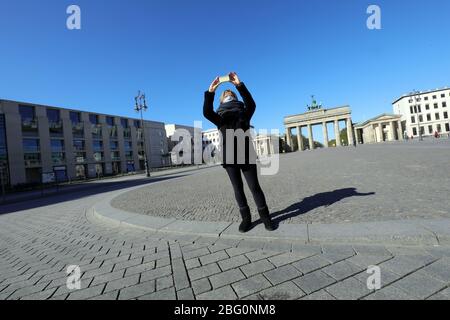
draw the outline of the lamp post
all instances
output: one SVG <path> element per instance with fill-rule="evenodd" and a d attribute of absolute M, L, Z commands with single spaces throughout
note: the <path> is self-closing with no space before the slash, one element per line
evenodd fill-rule
<path fill-rule="evenodd" d="M 138 90 L 138 94 L 135 98 L 135 110 L 136 112 L 140 112 L 143 140 L 143 148 L 144 156 L 145 168 L 147 177 L 150 177 L 150 171 L 147 154 L 146 138 L 145 131 L 145 127 L 143 117 L 143 111 L 146 111 L 148 108 L 146 101 L 146 99 L 145 94 Z"/>
<path fill-rule="evenodd" d="M 422 132 L 420 128 L 420 118 L 419 111 L 421 99 L 421 96 L 420 91 L 414 90 L 412 94 L 413 98 L 415 102 L 414 107 L 417 117 L 417 124 L 419 137 L 419 141 L 423 141 Z"/>

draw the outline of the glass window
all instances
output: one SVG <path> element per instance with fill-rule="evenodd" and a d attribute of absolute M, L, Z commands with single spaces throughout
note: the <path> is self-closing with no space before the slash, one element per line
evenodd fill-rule
<path fill-rule="evenodd" d="M 79 112 L 70 112 L 70 119 L 73 124 L 77 124 L 81 122 L 81 113 Z"/>
<path fill-rule="evenodd" d="M 429 100 L 429 97 L 427 96 L 425 96 L 424 100 L 427 101 Z"/>
<path fill-rule="evenodd" d="M 423 122 L 423 116 L 421 115 L 419 115 L 419 122 Z"/>
<path fill-rule="evenodd" d="M 426 110 L 429 110 L 430 109 L 430 105 L 428 104 L 426 104 L 425 108 L 426 106 Z"/>
<path fill-rule="evenodd" d="M 92 124 L 98 124 L 99 122 L 98 115 L 90 114 L 89 116 L 89 120 L 91 123 Z"/>
<path fill-rule="evenodd" d="M 440 116 L 439 113 L 436 113 L 435 115 L 435 119 L 438 120 L 440 120 Z"/>
<path fill-rule="evenodd" d="M 437 124 L 436 128 L 437 126 L 437 132 L 440 133 L 442 132 L 441 124 Z"/>
<path fill-rule="evenodd" d="M 445 125 L 445 129 L 448 133 L 450 130 L 450 124 L 448 123 L 446 123 Z"/>
<path fill-rule="evenodd" d="M 433 99 L 437 99 L 437 96 L 435 95 L 433 95 Z"/>
<path fill-rule="evenodd" d="M 433 128 L 431 124 L 430 126 L 429 124 L 428 129 L 429 134 L 432 134 L 433 132 Z"/>
<path fill-rule="evenodd" d="M 411 118 L 411 123 L 415 123 L 415 118 L 413 115 Z"/>
<path fill-rule="evenodd" d="M 52 152 L 60 152 L 64 151 L 64 141 L 59 139 L 52 139 L 51 142 L 51 148 Z"/>
<path fill-rule="evenodd" d="M 35 118 L 35 110 L 33 106 L 29 106 L 19 105 L 19 112 L 21 116 L 22 120 L 34 120 Z"/>
<path fill-rule="evenodd" d="M 445 98 L 445 94 L 441 94 L 441 98 Z"/>
<path fill-rule="evenodd" d="M 56 109 L 47 109 L 47 117 L 50 122 L 59 122 L 60 120 L 60 111 Z"/>
<path fill-rule="evenodd" d="M 444 115 L 444 119 L 448 119 L 448 112 L 444 112 L 443 115 Z"/>
<path fill-rule="evenodd" d="M 413 130 L 413 135 L 417 135 L 417 128 L 414 127 Z"/>
<path fill-rule="evenodd" d="M 73 143 L 74 148 L 76 151 L 80 151 L 85 150 L 85 144 L 84 140 L 74 140 Z"/>
<path fill-rule="evenodd" d="M 93 156 L 95 161 L 97 161 L 98 162 L 103 160 L 103 152 L 95 152 Z"/>
<path fill-rule="evenodd" d="M 98 140 L 94 140 L 93 143 L 93 149 L 94 151 L 98 151 L 103 149 L 103 141 Z"/>
<path fill-rule="evenodd" d="M 431 121 L 431 114 L 427 114 L 427 121 Z"/>
<path fill-rule="evenodd" d="M 126 119 L 122 118 L 121 120 L 121 124 L 123 128 L 128 128 L 128 119 Z"/>
<path fill-rule="evenodd" d="M 106 122 L 108 125 L 109 126 L 114 126 L 114 117 L 111 117 L 107 116 L 106 118 Z"/>
<path fill-rule="evenodd" d="M 438 109 L 438 104 L 436 102 L 434 105 L 434 109 Z"/>
<path fill-rule="evenodd" d="M 134 127 L 139 128 L 141 128 L 141 121 L 138 120 L 134 120 Z"/>
<path fill-rule="evenodd" d="M 132 142 L 130 141 L 126 141 L 124 142 L 125 146 L 125 150 L 132 150 Z"/>
<path fill-rule="evenodd" d="M 111 150 L 115 150 L 119 149 L 119 146 L 118 141 L 110 141 L 110 148 Z"/>
<path fill-rule="evenodd" d="M 25 153 L 30 152 L 39 152 L 40 150 L 40 143 L 39 139 L 23 139 L 23 148 Z"/>
<path fill-rule="evenodd" d="M 443 103 L 442 101 L 442 106 L 443 108 L 447 107 L 447 103 L 444 101 Z"/>

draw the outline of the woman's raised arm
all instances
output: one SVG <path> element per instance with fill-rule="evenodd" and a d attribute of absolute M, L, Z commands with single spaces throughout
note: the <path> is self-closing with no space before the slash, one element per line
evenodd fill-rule
<path fill-rule="evenodd" d="M 219 77 L 216 77 L 212 83 L 211 84 L 208 91 L 205 92 L 205 95 L 203 109 L 203 116 L 214 124 L 219 127 L 220 125 L 221 118 L 214 110 L 213 104 L 214 104 L 215 91 L 220 84 Z"/>

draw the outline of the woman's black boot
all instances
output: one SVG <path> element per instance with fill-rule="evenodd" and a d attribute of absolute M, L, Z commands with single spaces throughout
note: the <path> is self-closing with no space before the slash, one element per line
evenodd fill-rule
<path fill-rule="evenodd" d="M 247 232 L 250 230 L 252 222 L 251 219 L 251 215 L 250 208 L 247 206 L 248 207 L 240 208 L 240 212 L 242 219 L 242 221 L 239 227 L 239 231 L 243 233 Z"/>
<path fill-rule="evenodd" d="M 270 231 L 274 231 L 276 228 L 276 227 L 272 221 L 270 215 L 268 207 L 267 206 L 265 207 L 260 209 L 259 207 L 258 210 L 262 222 L 264 223 L 266 230 Z"/>

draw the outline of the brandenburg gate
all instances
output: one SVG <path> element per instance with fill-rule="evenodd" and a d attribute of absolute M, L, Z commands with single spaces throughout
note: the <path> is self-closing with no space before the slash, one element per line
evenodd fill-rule
<path fill-rule="evenodd" d="M 286 131 L 286 142 L 293 152 L 292 133 L 292 129 L 296 129 L 298 146 L 298 150 L 302 152 L 305 148 L 301 132 L 302 127 L 307 127 L 309 139 L 309 148 L 314 150 L 314 140 L 312 127 L 315 125 L 321 124 L 323 129 L 324 147 L 329 147 L 328 131 L 327 124 L 330 123 L 334 123 L 334 128 L 336 140 L 336 146 L 341 146 L 339 123 L 341 121 L 345 121 L 347 130 L 348 142 L 350 146 L 354 143 L 353 130 L 351 116 L 351 110 L 349 106 L 337 107 L 339 108 L 323 109 L 313 101 L 313 106 L 308 107 L 309 111 L 303 114 L 284 117 L 284 123 Z"/>

